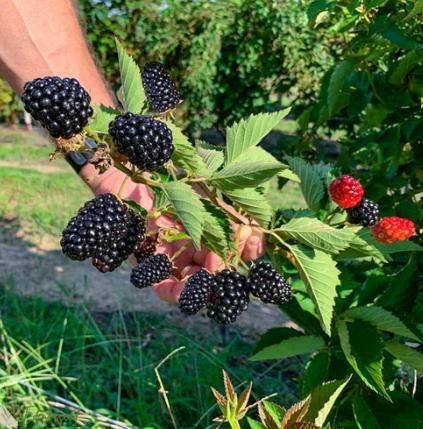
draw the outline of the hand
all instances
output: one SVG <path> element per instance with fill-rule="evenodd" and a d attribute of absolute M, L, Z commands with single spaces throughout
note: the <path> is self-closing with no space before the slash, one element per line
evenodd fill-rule
<path fill-rule="evenodd" d="M 173 261 L 175 269 L 171 277 L 153 286 L 154 290 L 161 299 L 170 302 L 177 302 L 188 276 L 203 268 L 211 272 L 224 268 L 224 261 L 216 254 L 204 248 L 197 251 L 189 240 L 179 240 L 171 243 L 160 241 L 157 247 L 158 253 L 166 253 L 171 259 L 182 247 L 186 248 Z M 100 176 L 92 165 L 88 164 L 81 170 L 81 176 L 96 194 L 108 193 L 117 193 L 125 177 L 124 173 L 112 167 Z M 247 225 L 238 225 L 232 224 L 234 233 L 239 235 L 239 252 L 243 260 L 255 260 L 264 253 L 264 236 L 258 227 Z M 154 195 L 146 185 L 138 184 L 128 180 L 122 194 L 123 198 L 131 199 L 137 202 L 148 211 L 152 211 Z M 172 228 L 183 229 L 182 225 L 177 222 L 169 216 L 162 215 L 147 225 L 147 232 L 154 232 L 161 228 Z M 136 264 L 135 257 L 131 261 Z"/>

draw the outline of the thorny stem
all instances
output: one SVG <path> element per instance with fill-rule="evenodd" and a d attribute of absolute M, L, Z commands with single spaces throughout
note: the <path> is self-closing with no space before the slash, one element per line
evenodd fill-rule
<path fill-rule="evenodd" d="M 277 241 L 285 247 L 283 248 L 279 248 L 279 252 L 287 259 L 298 269 L 298 266 L 297 262 L 292 253 L 285 249 L 284 248 L 290 248 L 288 244 L 280 237 L 273 231 L 271 230 L 262 229 L 263 232 L 277 239 Z"/>

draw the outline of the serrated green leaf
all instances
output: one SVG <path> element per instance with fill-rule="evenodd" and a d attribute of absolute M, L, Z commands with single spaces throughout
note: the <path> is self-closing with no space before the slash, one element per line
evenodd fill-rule
<path fill-rule="evenodd" d="M 310 335 L 300 335 L 291 337 L 281 341 L 280 343 L 267 346 L 251 357 L 251 361 L 257 361 L 275 359 L 281 359 L 298 355 L 315 352 L 315 351 L 324 346 L 325 343 L 321 337 Z"/>
<path fill-rule="evenodd" d="M 297 183 L 301 183 L 301 180 L 297 174 L 296 174 L 291 170 L 287 168 L 278 173 L 278 177 L 280 177 L 293 181 Z"/>
<path fill-rule="evenodd" d="M 343 94 L 342 91 L 346 84 L 348 80 L 349 75 L 354 71 L 354 63 L 348 60 L 344 60 L 337 64 L 334 69 L 330 78 L 328 89 L 327 101 L 328 105 L 329 113 L 331 116 L 336 113 L 339 108 L 339 101 Z"/>
<path fill-rule="evenodd" d="M 316 387 L 324 382 L 327 376 L 330 361 L 329 354 L 325 352 L 322 352 L 315 355 L 308 363 L 305 369 L 304 374 L 301 379 L 301 396 L 304 397 L 310 393 Z"/>
<path fill-rule="evenodd" d="M 355 236 L 354 231 L 348 228 L 336 229 L 322 222 L 315 218 L 303 217 L 297 217 L 299 218 L 294 218 L 277 230 L 278 234 L 282 233 L 283 236 L 294 239 L 305 245 L 322 250 L 326 252 L 335 254 L 347 248 L 351 243 Z"/>
<path fill-rule="evenodd" d="M 208 248 L 217 254 L 223 259 L 226 259 L 227 253 L 229 250 L 232 230 L 228 216 L 222 211 L 207 201 L 202 201 L 207 211 L 205 215 L 203 232 L 202 241 Z"/>
<path fill-rule="evenodd" d="M 267 227 L 272 219 L 273 211 L 265 196 L 254 189 L 238 189 L 240 190 L 226 191 L 224 192 L 226 196 L 232 200 L 236 205 L 247 212 L 247 214 L 261 225 Z"/>
<path fill-rule="evenodd" d="M 348 362 L 362 380 L 369 388 L 389 401 L 390 398 L 385 388 L 383 378 L 383 344 L 382 339 L 377 330 L 370 324 L 366 322 L 356 322 L 349 324 L 342 320 L 338 320 L 337 325 L 341 347 Z"/>
<path fill-rule="evenodd" d="M 356 394 L 353 399 L 352 404 L 353 412 L 356 423 L 359 429 L 381 429 L 381 428 L 371 410 L 364 399 L 360 394 Z"/>
<path fill-rule="evenodd" d="M 213 175 L 211 180 L 215 186 L 224 191 L 228 190 L 241 189 L 255 187 L 270 179 L 286 167 L 276 160 L 268 160 L 266 161 L 247 161 L 232 163 Z"/>
<path fill-rule="evenodd" d="M 393 340 L 385 343 L 385 349 L 392 355 L 403 362 L 416 370 L 423 375 L 423 354 L 412 348 Z"/>
<path fill-rule="evenodd" d="M 264 113 L 256 115 L 252 115 L 248 118 L 232 125 L 227 130 L 226 157 L 226 163 L 229 164 L 233 162 L 236 158 L 249 148 L 258 144 L 289 112 L 291 108 L 287 108 L 277 112 L 271 113 Z"/>
<path fill-rule="evenodd" d="M 251 429 L 266 429 L 266 428 L 263 424 L 248 417 L 247 416 L 247 421 Z"/>
<path fill-rule="evenodd" d="M 327 382 L 315 388 L 310 394 L 310 400 L 307 412 L 303 418 L 304 421 L 312 422 L 319 427 L 323 427 L 326 420 L 337 399 L 351 378 L 351 376 L 343 380 L 336 380 Z"/>
<path fill-rule="evenodd" d="M 196 145 L 197 152 L 203 161 L 207 168 L 207 170 L 213 173 L 218 170 L 219 166 L 220 168 L 224 161 L 224 155 L 223 151 L 215 148 L 215 147 L 204 142 L 199 141 Z"/>
<path fill-rule="evenodd" d="M 282 421 L 285 414 L 285 410 L 279 405 L 275 403 L 268 401 L 264 401 L 263 404 L 269 414 L 277 425 L 280 425 Z"/>
<path fill-rule="evenodd" d="M 136 113 L 142 112 L 146 103 L 146 98 L 142 83 L 140 70 L 138 66 L 130 55 L 125 50 L 120 42 L 115 38 L 118 55 L 120 74 L 122 84 L 123 106 L 126 111 Z"/>
<path fill-rule="evenodd" d="M 317 249 L 313 249 L 300 245 L 293 245 L 289 247 L 295 259 L 302 279 L 306 287 L 308 293 L 314 303 L 322 325 L 323 330 L 330 336 L 331 330 L 331 324 L 336 294 L 336 288 L 340 283 L 339 277 L 340 271 L 337 269 L 335 261 L 327 254 Z"/>
<path fill-rule="evenodd" d="M 192 240 L 195 247 L 200 248 L 201 244 L 201 239 L 203 231 L 204 220 L 206 215 L 206 211 L 198 196 L 188 184 L 176 181 L 163 184 L 164 191 L 168 199 L 174 208 L 177 216 L 181 221 Z"/>
<path fill-rule="evenodd" d="M 383 255 L 387 256 L 391 254 L 405 252 L 412 252 L 414 251 L 419 252 L 423 251 L 423 247 L 418 244 L 413 242 L 409 240 L 405 240 L 392 243 L 388 244 L 379 242 L 373 239 L 371 239 L 374 245 Z"/>
<path fill-rule="evenodd" d="M 361 307 L 357 307 L 348 310 L 340 317 L 348 319 L 357 319 L 365 321 L 371 324 L 380 330 L 389 332 L 419 341 L 419 338 L 396 316 L 387 310 L 383 308 L 375 306 L 365 306 Z"/>
<path fill-rule="evenodd" d="M 324 184 L 322 178 L 316 168 L 307 162 L 299 158 L 290 157 L 286 157 L 289 164 L 292 170 L 301 180 L 300 186 L 306 202 L 309 208 L 316 211 L 320 208 L 320 203 L 325 193 Z"/>
<path fill-rule="evenodd" d="M 94 112 L 93 116 L 88 125 L 88 130 L 91 132 L 101 134 L 108 134 L 108 130 L 110 122 L 112 122 L 115 117 L 119 112 L 114 109 L 107 107 L 103 105 L 94 105 L 93 108 Z"/>

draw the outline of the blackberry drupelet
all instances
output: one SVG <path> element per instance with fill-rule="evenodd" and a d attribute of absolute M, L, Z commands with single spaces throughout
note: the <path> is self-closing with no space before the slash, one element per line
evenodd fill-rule
<path fill-rule="evenodd" d="M 179 307 L 182 313 L 190 315 L 196 314 L 199 311 L 206 306 L 210 293 L 213 276 L 205 270 L 200 270 L 189 278 L 179 298 Z"/>
<path fill-rule="evenodd" d="M 51 77 L 38 78 L 26 83 L 22 95 L 22 100 L 26 111 L 31 114 L 34 119 L 39 121 L 43 127 L 47 129 L 52 137 L 68 139 L 74 135 L 80 133 L 87 124 L 89 119 L 93 113 L 93 109 L 90 107 L 91 97 L 75 78 L 62 78 L 55 76 Z"/>
<path fill-rule="evenodd" d="M 134 255 L 136 258 L 138 263 L 142 262 L 145 259 L 155 254 L 156 249 L 157 237 L 147 236 L 146 236 L 143 241 L 139 242 L 136 247 L 134 251 Z"/>
<path fill-rule="evenodd" d="M 247 280 L 245 276 L 237 272 L 233 272 L 226 269 L 214 276 L 211 286 L 211 290 L 209 300 L 207 304 L 207 316 L 213 320 L 220 324 L 226 324 L 233 323 L 240 314 L 248 308 L 249 298 L 247 284 Z"/>
<path fill-rule="evenodd" d="M 277 272 L 269 263 L 260 262 L 251 269 L 249 274 L 248 283 L 249 291 L 263 302 L 266 303 L 278 304 L 278 305 L 287 303 L 291 299 L 292 293 L 291 286 L 286 279 Z"/>
<path fill-rule="evenodd" d="M 181 102 L 181 97 L 176 85 L 162 64 L 155 62 L 150 62 L 145 64 L 142 74 L 142 80 L 149 104 L 156 110 L 161 113 L 165 112 L 176 107 L 177 104 Z"/>
<path fill-rule="evenodd" d="M 172 141 L 172 133 L 165 123 L 146 116 L 131 113 L 128 112 L 117 116 L 109 125 L 109 132 L 119 152 L 128 157 L 129 161 L 140 169 L 148 171 L 154 171 L 163 166 L 172 156 L 174 149 Z"/>
<path fill-rule="evenodd" d="M 158 255 L 151 256 L 147 258 L 132 270 L 130 279 L 132 284 L 138 288 L 145 288 L 153 285 L 168 278 L 172 271 L 172 264 L 168 257 L 164 254 L 156 254 Z"/>
<path fill-rule="evenodd" d="M 361 202 L 357 205 L 347 210 L 348 217 L 348 221 L 353 224 L 360 224 L 365 227 L 370 226 L 376 224 L 379 219 L 379 208 L 378 204 L 368 199 L 363 198 Z"/>
<path fill-rule="evenodd" d="M 133 252 L 136 245 L 143 238 L 145 230 L 143 219 L 131 209 L 123 204 L 112 194 L 102 194 L 87 202 L 79 211 L 76 216 L 72 218 L 63 232 L 61 243 L 63 253 L 72 259 L 81 261 L 90 257 L 94 266 L 102 272 L 112 271 L 120 265 Z"/>

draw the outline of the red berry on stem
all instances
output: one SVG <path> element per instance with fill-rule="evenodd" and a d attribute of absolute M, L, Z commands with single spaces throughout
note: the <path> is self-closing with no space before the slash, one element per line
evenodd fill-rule
<path fill-rule="evenodd" d="M 342 175 L 336 179 L 331 182 L 329 186 L 329 193 L 332 200 L 342 208 L 347 209 L 355 206 L 360 203 L 363 197 L 364 193 L 364 189 L 359 181 L 353 177 L 348 175 Z"/>
<path fill-rule="evenodd" d="M 391 243 L 407 239 L 416 234 L 415 226 L 414 222 L 408 219 L 394 216 L 395 217 L 385 217 L 372 227 L 372 233 L 374 238 L 379 241 L 385 243 Z"/>

